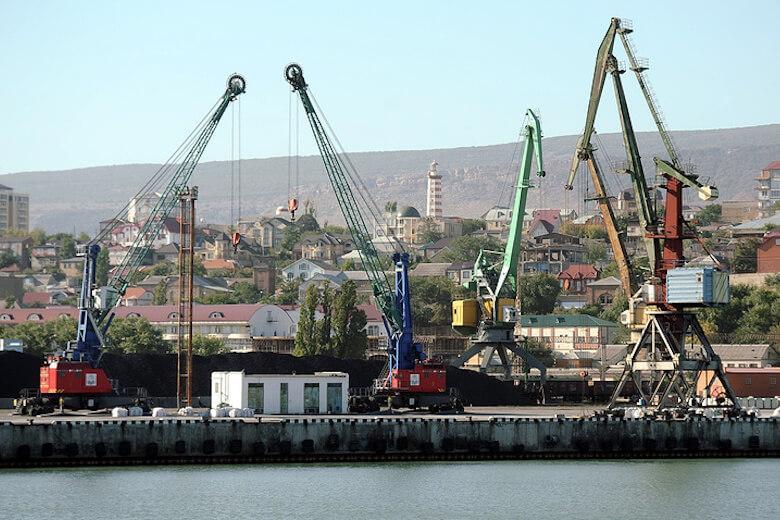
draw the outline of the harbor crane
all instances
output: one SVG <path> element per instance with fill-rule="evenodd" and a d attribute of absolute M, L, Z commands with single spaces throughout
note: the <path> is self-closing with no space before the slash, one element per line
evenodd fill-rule
<path fill-rule="evenodd" d="M 684 254 L 684 241 L 697 238 L 688 231 L 682 214 L 683 188 L 693 188 L 702 200 L 712 200 L 718 197 L 717 187 L 701 184 L 697 175 L 685 171 L 644 73 L 648 68 L 647 63 L 638 59 L 629 36 L 633 29 L 629 22 L 613 17 L 607 32 L 598 50 L 584 130 L 577 144 L 565 189 L 571 189 L 580 163 L 585 160 L 588 165 L 629 306 L 620 318 L 633 332 L 626 359 L 625 369 L 612 396 L 609 408 L 618 408 L 619 397 L 630 380 L 637 390 L 640 405 L 656 412 L 666 409 L 686 409 L 704 406 L 726 409 L 739 409 L 739 403 L 725 376 L 719 357 L 715 354 L 692 309 L 705 306 L 726 304 L 729 298 L 728 274 L 712 268 L 688 268 Z M 631 264 L 617 226 L 601 173 L 595 160 L 591 142 L 596 114 L 607 75 L 612 77 L 628 166 L 620 172 L 629 175 L 637 203 L 639 221 L 650 266 L 650 277 L 643 282 L 631 279 Z M 659 217 L 655 207 L 655 189 L 648 188 L 621 78 L 624 71 L 613 53 L 614 42 L 620 37 L 670 159 L 654 158 L 657 175 L 665 192 L 663 216 Z M 723 394 L 714 396 L 709 392 L 718 382 Z"/>
<path fill-rule="evenodd" d="M 360 257 L 362 266 L 370 281 L 376 305 L 382 316 L 388 340 L 387 344 L 388 364 L 374 384 L 370 398 L 387 398 L 393 408 L 409 408 L 426 407 L 432 411 L 451 408 L 462 409 L 461 402 L 447 391 L 446 366 L 428 359 L 421 344 L 414 341 L 411 294 L 408 274 L 409 254 L 404 251 L 395 252 L 392 257 L 394 268 L 394 286 L 391 284 L 369 230 L 368 224 L 381 222 L 377 205 L 344 150 L 339 153 L 334 145 L 338 141 L 324 118 L 304 78 L 301 66 L 294 63 L 286 66 L 284 77 L 299 96 L 341 211 Z M 366 403 L 353 403 L 361 408 Z"/>
<path fill-rule="evenodd" d="M 527 367 L 539 369 L 540 375 L 540 384 L 544 385 L 547 367 L 523 347 L 524 339 L 520 336 L 519 323 L 522 303 L 519 294 L 519 279 L 521 275 L 518 269 L 518 264 L 522 246 L 522 228 L 534 156 L 536 160 L 536 175 L 544 178 L 541 125 L 538 116 L 528 108 L 523 129 L 524 143 L 516 183 L 507 243 L 503 251 L 481 250 L 476 260 L 472 276 L 467 285 L 476 295 L 476 299 L 454 300 L 452 310 L 452 326 L 458 332 L 471 334 L 469 347 L 451 365 L 460 367 L 477 354 L 482 354 L 480 369 L 485 372 L 496 353 L 499 357 L 506 379 L 510 378 L 512 369 L 508 351 L 522 359 Z"/>
<path fill-rule="evenodd" d="M 131 246 L 118 265 L 114 268 L 106 285 L 97 288 L 98 257 L 101 251 L 101 242 L 108 237 L 115 226 L 127 218 L 132 201 L 102 226 L 101 232 L 86 246 L 82 283 L 78 303 L 77 336 L 60 355 L 50 356 L 40 370 L 40 397 L 19 400 L 19 411 L 31 414 L 48 409 L 60 402 L 71 408 L 100 408 L 100 397 L 112 394 L 117 389 L 100 365 L 100 359 L 105 346 L 105 338 L 114 316 L 113 311 L 151 250 L 166 220 L 179 202 L 180 193 L 185 189 L 205 149 L 212 137 L 229 104 L 246 90 L 246 81 L 240 74 L 233 74 L 228 79 L 225 91 L 207 114 L 179 147 L 138 192 L 132 200 L 155 199 L 155 204 L 143 221 Z"/>

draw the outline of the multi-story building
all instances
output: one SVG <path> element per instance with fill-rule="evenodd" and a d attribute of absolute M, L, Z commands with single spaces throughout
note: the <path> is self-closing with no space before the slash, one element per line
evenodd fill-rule
<path fill-rule="evenodd" d="M 14 192 L 12 188 L 0 184 L 0 231 L 15 229 L 16 230 L 29 231 L 29 195 Z"/>
<path fill-rule="evenodd" d="M 758 182 L 756 189 L 758 192 L 758 208 L 762 218 L 770 217 L 773 213 L 772 207 L 775 203 L 780 202 L 780 161 L 773 161 L 764 168 L 756 179 Z"/>
<path fill-rule="evenodd" d="M 562 352 L 577 350 L 595 350 L 610 343 L 617 333 L 619 324 L 584 314 L 566 314 L 562 315 L 521 315 L 521 335 L 539 341 L 552 350 Z"/>

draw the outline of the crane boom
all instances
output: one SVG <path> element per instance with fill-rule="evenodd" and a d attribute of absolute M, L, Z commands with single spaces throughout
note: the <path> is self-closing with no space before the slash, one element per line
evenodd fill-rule
<path fill-rule="evenodd" d="M 177 203 L 180 191 L 187 185 L 205 149 L 230 102 L 245 91 L 246 83 L 242 75 L 234 74 L 228 78 L 226 89 L 214 108 L 202 123 L 202 127 L 194 132 L 185 143 L 191 143 L 182 161 L 177 165 L 165 164 L 144 187 L 152 186 L 164 179 L 163 175 L 168 175 L 168 181 L 155 205 L 141 227 L 129 250 L 105 286 L 96 290 L 97 258 L 101 248 L 97 242 L 110 230 L 105 228 L 87 247 L 82 284 L 79 301 L 79 317 L 75 346 L 68 347 L 72 360 L 86 361 L 93 365 L 97 363 L 104 341 L 103 337 L 110 324 L 113 315 L 111 311 L 116 306 L 131 280 L 150 250 L 164 223 Z M 117 222 L 116 216 L 111 222 Z"/>
<path fill-rule="evenodd" d="M 316 111 L 300 66 L 296 64 L 289 64 L 285 70 L 285 77 L 292 87 L 299 95 L 325 167 L 330 182 L 333 188 L 343 216 L 360 256 L 363 267 L 369 277 L 375 298 L 380 311 L 384 315 L 393 331 L 400 331 L 403 327 L 403 320 L 395 305 L 393 290 L 380 262 L 380 258 L 357 200 L 349 181 L 348 171 L 343 159 L 337 152 L 329 136 Z"/>
<path fill-rule="evenodd" d="M 411 299 L 408 271 L 409 255 L 405 252 L 393 254 L 395 268 L 395 291 L 391 286 L 387 276 L 381 264 L 379 255 L 370 235 L 359 201 L 358 195 L 368 207 L 367 195 L 359 190 L 365 188 L 355 170 L 344 154 L 337 153 L 328 131 L 320 119 L 300 65 L 293 63 L 285 68 L 285 78 L 299 96 L 321 155 L 327 174 L 365 270 L 371 282 L 377 307 L 382 314 L 388 338 L 388 362 L 387 369 L 375 384 L 376 390 L 396 392 L 396 398 L 403 393 L 403 398 L 414 395 L 411 402 L 419 404 L 417 396 L 432 398 L 435 403 L 442 399 L 446 390 L 446 373 L 442 367 L 422 363 L 427 360 L 421 344 L 414 342 Z"/>
<path fill-rule="evenodd" d="M 542 147 L 541 143 L 542 135 L 540 122 L 538 116 L 529 108 L 526 113 L 526 117 L 529 122 L 524 128 L 525 141 L 520 166 L 513 207 L 512 221 L 510 226 L 507 244 L 504 251 L 502 267 L 495 290 L 495 295 L 499 294 L 506 281 L 514 289 L 517 285 L 517 268 L 522 239 L 522 226 L 528 192 L 532 159 L 535 154 L 537 175 L 542 178 L 545 174 L 543 164 Z"/>

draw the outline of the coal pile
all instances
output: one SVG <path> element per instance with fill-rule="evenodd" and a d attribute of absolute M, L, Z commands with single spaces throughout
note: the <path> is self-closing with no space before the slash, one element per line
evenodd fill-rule
<path fill-rule="evenodd" d="M 42 359 L 37 356 L 15 352 L 5 352 L 0 352 L 0 397 L 18 397 L 20 392 L 24 388 L 37 388 L 39 385 L 39 369 L 42 363 Z"/>
<path fill-rule="evenodd" d="M 249 374 L 311 374 L 315 372 L 335 371 L 349 373 L 351 387 L 368 387 L 379 374 L 386 362 L 336 358 L 325 356 L 296 357 L 291 355 L 261 352 L 223 354 L 204 357 L 194 356 L 193 394 L 199 396 L 210 396 L 210 374 L 215 371 L 244 371 Z M 120 388 L 145 387 L 150 396 L 167 397 L 176 396 L 176 373 L 177 357 L 173 354 L 106 354 L 101 357 L 101 367 L 105 369 L 110 379 L 118 380 Z M 457 389 L 464 404 L 478 406 L 530 404 L 534 398 L 514 385 L 474 371 L 447 367 L 448 386 Z M 13 352 L 0 352 L 0 397 L 16 397 L 23 388 L 37 387 L 39 382 L 39 368 L 42 362 L 41 357 Z"/>
<path fill-rule="evenodd" d="M 491 406 L 514 405 L 535 404 L 535 398 L 520 387 L 516 386 L 511 382 L 501 381 L 494 377 L 471 370 L 447 367 L 447 379 L 448 387 L 457 389 L 461 400 L 466 406 Z"/>
<path fill-rule="evenodd" d="M 349 373 L 351 387 L 370 386 L 383 367 L 384 362 L 336 358 L 325 356 L 296 357 L 292 355 L 261 352 L 220 354 L 206 357 L 193 356 L 193 395 L 210 396 L 210 376 L 213 371 L 244 371 L 248 374 L 311 374 L 315 372 L 334 371 Z M 145 387 L 152 396 L 176 396 L 176 355 L 168 354 L 132 354 L 126 355 L 106 354 L 102 357 L 101 364 L 111 379 L 117 379 L 122 387 Z"/>

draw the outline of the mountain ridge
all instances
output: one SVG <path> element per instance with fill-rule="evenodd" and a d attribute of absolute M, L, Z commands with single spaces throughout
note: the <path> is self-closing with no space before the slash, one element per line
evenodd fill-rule
<path fill-rule="evenodd" d="M 424 210 L 426 179 L 425 174 L 431 161 L 436 160 L 443 175 L 443 202 L 445 214 L 472 217 L 478 216 L 502 199 L 507 203 L 512 179 L 519 153 L 514 153 L 514 163 L 510 166 L 517 143 L 448 148 L 353 152 L 348 153 L 379 205 L 391 199 Z M 42 227 L 48 231 L 95 231 L 100 220 L 112 216 L 138 189 L 160 165 L 153 163 L 134 163 L 45 171 L 28 171 L 0 175 L 0 182 L 30 196 L 30 226 Z M 671 132 L 683 162 L 696 164 L 703 181 L 718 185 L 722 200 L 755 199 L 755 177 L 766 164 L 780 158 L 780 123 L 746 127 Z M 544 138 L 545 178 L 537 183 L 540 187 L 529 194 L 528 207 L 570 207 L 581 211 L 593 211 L 592 203 L 584 204 L 585 190 L 581 187 L 588 175 L 579 171 L 574 192 L 563 191 L 577 137 L 571 135 Z M 288 180 L 286 155 L 242 160 L 242 215 L 271 214 L 277 206 L 286 205 Z M 191 182 L 201 188 L 197 214 L 211 222 L 228 222 L 230 213 L 230 194 L 224 183 L 230 171 L 230 161 L 210 161 L 199 164 Z M 328 184 L 319 156 L 310 155 L 299 157 L 300 199 L 314 200 L 319 218 L 336 223 L 341 221 L 333 192 Z M 620 133 L 598 135 L 594 142 L 603 171 L 609 170 L 609 163 L 625 161 Z M 653 182 L 653 156 L 666 156 L 660 137 L 654 132 L 639 132 L 637 138 L 648 182 Z M 630 185 L 625 176 L 609 173 L 607 182 L 613 191 Z"/>

